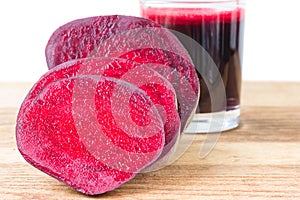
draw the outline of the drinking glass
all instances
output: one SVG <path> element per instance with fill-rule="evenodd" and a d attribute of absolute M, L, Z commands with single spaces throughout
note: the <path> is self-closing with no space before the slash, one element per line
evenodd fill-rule
<path fill-rule="evenodd" d="M 195 133 L 202 132 L 215 132 L 229 130 L 238 127 L 240 120 L 240 108 L 241 86 L 242 81 L 241 74 L 243 54 L 243 45 L 245 5 L 245 0 L 140 0 L 141 12 L 142 17 L 150 19 L 162 25 L 175 33 L 188 51 L 194 63 L 200 82 L 200 98 L 198 107 L 192 121 L 186 131 Z M 220 100 L 223 91 L 225 98 L 225 102 L 213 103 Z M 218 77 L 221 77 L 222 87 L 219 83 Z M 211 123 L 214 119 L 216 123 Z"/>

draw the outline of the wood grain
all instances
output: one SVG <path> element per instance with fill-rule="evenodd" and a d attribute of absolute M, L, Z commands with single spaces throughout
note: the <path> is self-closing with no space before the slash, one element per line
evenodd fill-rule
<path fill-rule="evenodd" d="M 5 83 L 0 84 L 0 170 L 0 199 L 8 200 L 13 199 L 99 199 L 210 199 L 300 199 L 300 83 L 250 83 L 243 83 L 242 115 L 240 128 L 222 133 L 220 139 L 211 153 L 203 159 L 199 159 L 199 150 L 206 135 L 201 134 L 197 135 L 195 141 L 185 154 L 173 164 L 155 172 L 139 174 L 137 177 L 113 191 L 106 194 L 93 197 L 84 195 L 73 190 L 56 180 L 37 170 L 26 163 L 18 151 L 15 142 L 15 122 L 20 100 L 15 100 L 11 98 L 24 98 L 32 84 L 12 84 Z M 5 92 L 10 92 L 11 95 L 6 96 Z"/>

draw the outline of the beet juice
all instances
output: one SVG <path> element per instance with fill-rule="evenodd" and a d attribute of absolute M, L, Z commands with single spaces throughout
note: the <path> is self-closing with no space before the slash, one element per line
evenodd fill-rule
<path fill-rule="evenodd" d="M 143 7 L 141 12 L 143 17 L 150 19 L 164 26 L 169 29 L 175 30 L 184 34 L 190 37 L 200 44 L 208 53 L 215 63 L 220 73 L 225 86 L 227 103 L 226 110 L 228 111 L 238 109 L 239 111 L 241 86 L 241 66 L 243 51 L 244 12 L 244 8 L 236 7 L 226 9 L 212 8 L 208 6 L 199 8 L 191 7 L 187 6 L 182 8 L 177 6 L 150 7 Z M 211 112 L 211 100 L 205 83 L 199 72 L 198 74 L 201 85 L 201 92 L 198 113 L 207 113 Z M 205 66 L 201 66 L 201 58 L 193 58 L 194 64 L 200 65 L 200 67 L 207 67 Z M 193 47 L 189 46 L 185 46 L 191 55 L 193 54 Z"/>

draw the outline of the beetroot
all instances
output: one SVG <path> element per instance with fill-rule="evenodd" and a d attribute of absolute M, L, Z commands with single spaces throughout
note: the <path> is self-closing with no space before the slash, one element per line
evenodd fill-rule
<path fill-rule="evenodd" d="M 35 167 L 63 182 L 75 189 L 86 194 L 99 194 L 112 190 L 134 177 L 138 172 L 158 169 L 168 164 L 175 150 L 179 137 L 179 133 L 183 131 L 195 109 L 199 96 L 199 81 L 191 60 L 187 52 L 177 38 L 166 29 L 156 23 L 142 18 L 115 15 L 109 16 L 94 17 L 73 21 L 64 25 L 55 31 L 48 42 L 46 49 L 46 55 L 49 71 L 37 82 L 26 97 L 20 109 L 17 120 L 16 133 L 17 145 L 24 158 Z"/>
<path fill-rule="evenodd" d="M 42 83 L 43 79 L 38 82 L 30 94 L 26 98 L 22 106 L 17 119 L 16 133 L 17 143 L 19 150 L 26 160 L 37 168 L 65 183 L 77 190 L 87 194 L 99 194 L 114 189 L 135 176 L 135 174 L 150 164 L 158 158 L 162 151 L 165 139 L 162 120 L 152 101 L 143 91 L 124 81 L 99 76 L 85 75 L 68 78 L 63 78 L 45 85 Z"/>

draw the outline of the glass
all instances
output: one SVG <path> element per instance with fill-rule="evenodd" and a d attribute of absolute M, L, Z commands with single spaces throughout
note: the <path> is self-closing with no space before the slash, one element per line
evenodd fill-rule
<path fill-rule="evenodd" d="M 241 83 L 242 80 L 241 75 L 243 48 L 245 1 L 237 0 L 186 0 L 140 0 L 141 10 L 142 17 L 150 19 L 158 23 L 171 30 L 177 31 L 193 39 L 194 42 L 190 42 L 182 37 L 178 37 L 191 55 L 195 66 L 197 70 L 201 88 L 199 105 L 191 123 L 186 131 L 195 133 L 200 132 L 215 132 L 229 130 L 235 128 L 239 125 L 240 109 Z M 211 71 L 211 65 L 207 64 L 209 59 L 213 59 L 212 60 L 222 78 L 223 83 L 226 96 L 225 106 L 213 107 L 212 102 L 217 96 L 212 94 L 216 88 L 214 88 L 214 76 Z M 223 125 L 215 127 L 211 127 L 211 120 L 218 119 Z M 199 55 L 199 45 L 208 53 L 208 56 Z M 208 89 L 211 85 L 212 89 Z"/>

